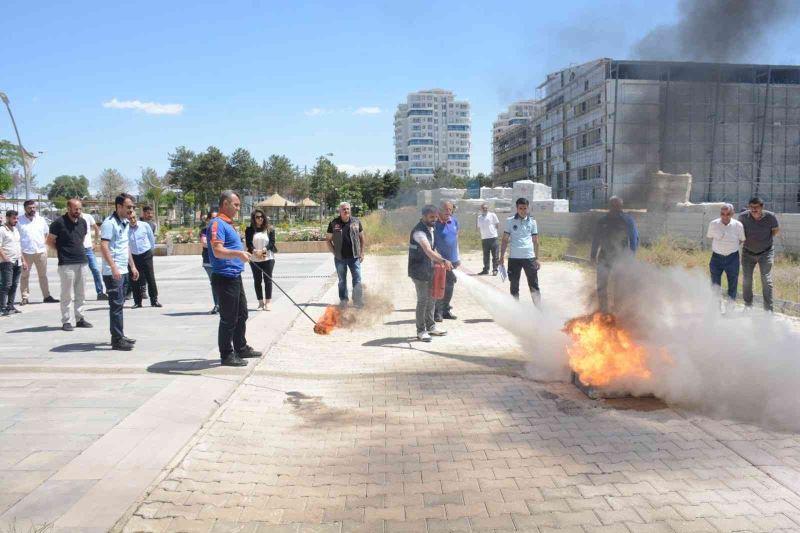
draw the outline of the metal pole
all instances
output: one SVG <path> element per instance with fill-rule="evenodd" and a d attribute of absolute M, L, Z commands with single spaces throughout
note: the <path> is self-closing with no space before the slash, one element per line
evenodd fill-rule
<path fill-rule="evenodd" d="M 33 156 L 26 151 L 23 147 L 16 123 L 13 114 L 11 110 L 8 96 L 4 93 L 0 91 L 0 100 L 2 100 L 6 107 L 12 123 L 18 142 L 18 147 L 22 161 L 25 183 L 25 196 L 27 200 L 29 197 L 29 192 L 30 170 L 29 166 L 27 162 L 27 158 L 33 159 Z"/>

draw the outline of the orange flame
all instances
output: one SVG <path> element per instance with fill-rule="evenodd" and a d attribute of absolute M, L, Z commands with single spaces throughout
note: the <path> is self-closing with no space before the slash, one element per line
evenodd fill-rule
<path fill-rule="evenodd" d="M 342 314 L 340 308 L 334 305 L 327 306 L 323 315 L 317 322 L 314 328 L 314 332 L 321 335 L 326 335 L 331 333 L 333 329 L 341 325 Z"/>
<path fill-rule="evenodd" d="M 567 348 L 570 366 L 584 385 L 601 387 L 606 386 L 620 379 L 629 378 L 648 380 L 652 378 L 652 374 L 647 365 L 647 354 L 644 348 L 634 343 L 626 331 L 618 325 L 615 317 L 610 314 L 595 313 L 591 316 L 579 317 L 567 322 L 564 329 L 573 340 L 573 344 Z"/>

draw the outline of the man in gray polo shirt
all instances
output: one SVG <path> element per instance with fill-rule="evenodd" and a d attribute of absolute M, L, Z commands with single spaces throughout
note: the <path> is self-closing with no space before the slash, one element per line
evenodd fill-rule
<path fill-rule="evenodd" d="M 764 210 L 764 201 L 758 197 L 753 197 L 748 204 L 748 210 L 743 212 L 739 216 L 739 220 L 744 227 L 745 239 L 742 251 L 743 297 L 746 308 L 751 308 L 753 301 L 753 290 L 752 285 L 755 266 L 759 266 L 762 285 L 763 304 L 766 311 L 773 311 L 773 289 L 772 270 L 774 259 L 773 238 L 779 234 L 779 223 L 774 213 Z"/>

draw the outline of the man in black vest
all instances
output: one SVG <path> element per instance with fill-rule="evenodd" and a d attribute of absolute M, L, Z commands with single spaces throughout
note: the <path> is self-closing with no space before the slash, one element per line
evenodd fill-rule
<path fill-rule="evenodd" d="M 363 226 L 357 218 L 351 216 L 351 205 L 347 202 L 342 202 L 339 206 L 340 216 L 332 220 L 327 228 L 326 239 L 329 247 L 335 258 L 335 265 L 339 281 L 338 285 L 340 305 L 348 304 L 347 273 L 349 268 L 352 277 L 353 293 L 353 304 L 358 307 L 363 306 L 361 282 L 361 264 L 364 258 L 364 241 Z"/>
<path fill-rule="evenodd" d="M 422 217 L 417 225 L 411 231 L 409 243 L 408 275 L 414 282 L 417 294 L 416 317 L 417 336 L 420 341 L 431 342 L 431 336 L 443 336 L 447 332 L 436 328 L 434 317 L 435 301 L 431 295 L 434 263 L 443 264 L 448 271 L 454 267 L 451 262 L 445 259 L 433 249 L 434 241 L 434 228 L 438 215 L 438 209 L 432 205 L 426 205 L 422 210 Z"/>

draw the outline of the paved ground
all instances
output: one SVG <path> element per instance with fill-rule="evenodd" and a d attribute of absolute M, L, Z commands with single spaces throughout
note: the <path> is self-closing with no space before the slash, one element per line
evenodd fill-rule
<path fill-rule="evenodd" d="M 216 347 L 216 317 L 207 314 L 212 302 L 207 278 L 198 257 L 157 257 L 155 266 L 164 308 L 125 309 L 125 333 L 138 339 L 137 349 L 129 353 L 110 351 L 107 304 L 92 300 L 85 314 L 96 327 L 90 330 L 60 331 L 59 304 L 34 304 L 22 307 L 23 314 L 0 320 L 0 528 L 4 532 L 15 519 L 20 532 L 32 524 L 54 523 L 56 531 L 107 531 L 145 491 L 193 435 L 252 369 L 219 368 Z M 282 255 L 275 271 L 277 281 L 302 302 L 317 298 L 333 272 L 332 262 L 327 254 Z M 253 314 L 248 324 L 248 338 L 257 348 L 267 348 L 299 314 L 276 288 L 274 311 Z M 51 291 L 57 296 L 60 292 L 54 260 L 49 266 Z M 42 301 L 37 282 L 32 280 L 32 301 Z M 248 276 L 248 296 L 256 299 Z"/>
<path fill-rule="evenodd" d="M 131 515 L 116 525 L 118 531 L 354 532 L 527 531 L 613 532 L 704 531 L 800 531 L 800 436 L 773 432 L 730 421 L 719 421 L 667 408 L 655 400 L 591 401 L 568 384 L 535 382 L 524 377 L 525 358 L 515 340 L 497 326 L 464 290 L 455 289 L 459 321 L 448 322 L 449 336 L 424 345 L 413 340 L 413 291 L 405 276 L 405 258 L 368 258 L 364 276 L 373 294 L 384 294 L 395 303 L 395 310 L 373 325 L 362 324 L 322 337 L 314 335 L 308 322 L 296 320 L 251 375 L 247 376 L 140 502 Z M 574 266 L 550 264 L 541 272 L 542 287 L 554 287 L 566 279 L 580 280 L 582 273 Z M 321 300 L 336 300 L 333 287 Z"/>

